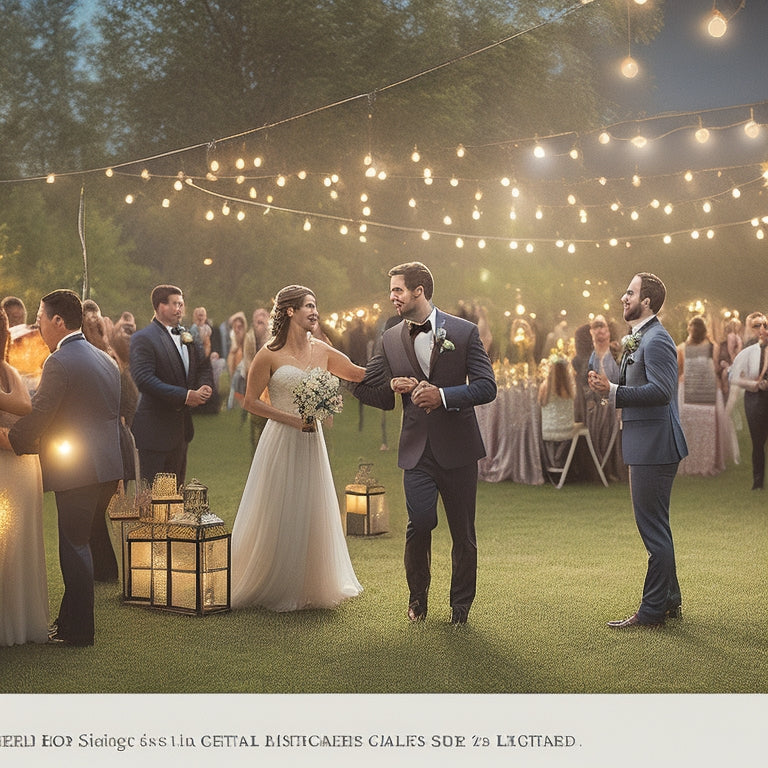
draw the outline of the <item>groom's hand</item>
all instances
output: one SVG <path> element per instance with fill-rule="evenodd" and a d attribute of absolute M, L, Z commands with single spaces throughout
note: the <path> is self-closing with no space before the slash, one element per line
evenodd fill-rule
<path fill-rule="evenodd" d="M 439 388 L 425 381 L 421 381 L 416 385 L 411 394 L 412 402 L 429 413 L 442 405 L 442 400 L 440 394 Z"/>
<path fill-rule="evenodd" d="M 395 377 L 391 379 L 390 384 L 392 391 L 398 394 L 406 394 L 412 392 L 417 386 L 419 382 L 415 377 Z"/>

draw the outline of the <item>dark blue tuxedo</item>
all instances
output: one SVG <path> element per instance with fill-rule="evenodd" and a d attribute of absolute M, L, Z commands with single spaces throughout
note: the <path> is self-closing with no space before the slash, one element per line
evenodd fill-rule
<path fill-rule="evenodd" d="M 425 380 L 443 390 L 446 405 L 428 413 L 413 403 L 409 394 L 402 395 L 403 414 L 398 457 L 399 466 L 404 470 L 404 486 L 409 520 L 406 533 L 405 564 L 411 604 L 418 603 L 426 612 L 426 599 L 430 581 L 431 531 L 436 527 L 438 492 L 442 499 L 453 542 L 450 605 L 468 612 L 476 592 L 477 548 L 475 529 L 475 513 L 477 482 L 477 460 L 486 455 L 473 406 L 493 401 L 497 390 L 493 368 L 482 344 L 476 324 L 437 310 L 435 317 L 436 338 L 427 375 L 421 370 L 405 320 L 386 331 L 382 337 L 382 351 L 369 362 L 364 380 L 353 391 L 356 397 L 366 404 L 386 410 L 394 409 L 395 395 L 389 386 L 392 377 L 413 377 Z M 444 335 L 445 341 L 441 346 L 440 337 Z"/>
<path fill-rule="evenodd" d="M 181 355 L 167 328 L 154 318 L 149 325 L 133 334 L 130 345 L 130 372 L 140 394 L 138 405 L 131 427 L 139 454 L 141 478 L 151 483 L 157 471 L 176 474 L 179 485 L 185 480 L 187 447 L 194 434 L 194 429 L 191 410 L 185 403 L 188 392 L 205 384 L 214 385 L 210 364 L 200 348 L 193 342 L 186 344 L 189 356 L 189 372 L 185 371 Z"/>
<path fill-rule="evenodd" d="M 103 510 L 123 475 L 123 464 L 119 440 L 120 375 L 115 361 L 85 340 L 81 333 L 64 339 L 59 348 L 46 359 L 38 388 L 32 400 L 32 412 L 18 420 L 8 433 L 9 440 L 16 454 L 39 453 L 44 489 L 55 492 L 58 514 L 60 563 L 65 589 L 57 621 L 59 636 L 77 644 L 92 644 L 94 636 L 93 597 L 93 566 L 89 540 L 94 513 L 99 509 Z"/>
<path fill-rule="evenodd" d="M 678 366 L 676 345 L 656 316 L 640 329 L 641 336 L 638 348 L 627 356 L 622 367 L 627 380 L 616 389 L 616 407 L 622 409 L 622 451 L 624 460 L 629 466 L 631 496 L 638 530 L 649 555 L 648 566 L 638 618 L 641 623 L 652 624 L 664 621 L 665 610 L 681 605 L 681 594 L 676 571 L 675 554 L 669 519 L 669 510 L 672 486 L 679 463 L 688 452 L 678 413 Z"/>

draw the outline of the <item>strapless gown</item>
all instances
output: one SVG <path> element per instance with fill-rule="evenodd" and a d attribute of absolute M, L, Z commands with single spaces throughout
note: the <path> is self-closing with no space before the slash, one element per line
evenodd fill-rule
<path fill-rule="evenodd" d="M 231 603 L 233 608 L 260 606 L 276 611 L 332 608 L 362 592 L 350 559 L 342 526 L 339 506 L 321 425 L 314 434 L 269 419 L 258 442 L 232 530 L 232 570 Z M 292 390 L 305 374 L 297 367 L 285 365 L 277 369 L 271 378 L 268 389 L 271 403 L 279 409 L 296 413 Z"/>
<path fill-rule="evenodd" d="M 45 643 L 48 637 L 49 611 L 46 562 L 43 537 L 42 504 L 43 495 L 40 465 L 37 455 L 16 456 L 12 451 L 0 450 L 0 647 L 29 642 Z M 0 411 L 0 426 L 8 428 L 17 418 Z"/>

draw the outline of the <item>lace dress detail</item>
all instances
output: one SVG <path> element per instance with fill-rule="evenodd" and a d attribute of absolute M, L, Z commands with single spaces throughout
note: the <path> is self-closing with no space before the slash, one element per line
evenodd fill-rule
<path fill-rule="evenodd" d="M 350 560 L 342 527 L 340 510 L 321 425 L 317 424 L 317 432 L 307 433 L 273 420 L 268 420 L 257 446 L 232 531 L 232 587 L 231 602 L 233 607 L 261 606 L 274 611 L 289 611 L 313 608 L 332 608 L 363 591 Z M 271 404 L 281 410 L 297 414 L 291 391 L 306 373 L 297 367 L 283 364 L 272 376 L 268 387 Z"/>

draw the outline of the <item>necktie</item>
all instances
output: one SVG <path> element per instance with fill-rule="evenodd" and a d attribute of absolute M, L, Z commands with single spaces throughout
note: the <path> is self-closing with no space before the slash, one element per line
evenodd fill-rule
<path fill-rule="evenodd" d="M 420 333 L 425 332 L 429 332 L 431 329 L 431 323 L 428 319 L 427 321 L 420 325 L 415 323 L 409 323 L 409 330 L 411 337 L 415 336 Z"/>

